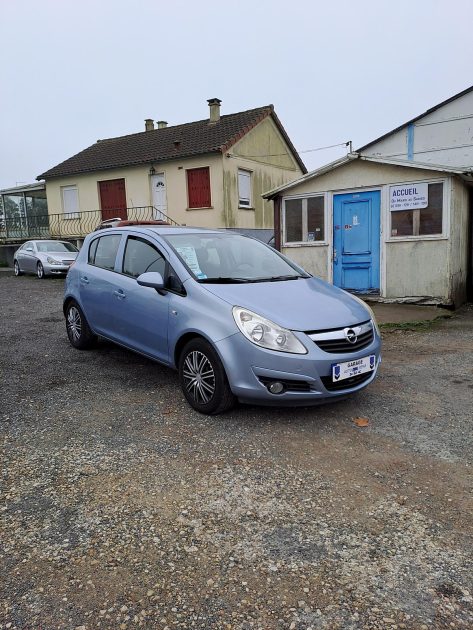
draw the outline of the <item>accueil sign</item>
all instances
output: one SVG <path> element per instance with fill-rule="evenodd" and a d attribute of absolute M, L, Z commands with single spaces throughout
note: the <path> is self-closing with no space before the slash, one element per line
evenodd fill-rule
<path fill-rule="evenodd" d="M 428 183 L 412 183 L 408 184 L 390 186 L 390 211 L 398 211 L 425 208 L 428 206 Z"/>

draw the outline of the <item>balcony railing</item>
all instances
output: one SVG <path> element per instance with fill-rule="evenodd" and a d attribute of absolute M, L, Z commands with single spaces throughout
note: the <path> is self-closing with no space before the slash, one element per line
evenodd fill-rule
<path fill-rule="evenodd" d="M 115 213 L 107 211 L 108 216 L 104 217 L 101 210 L 88 211 L 69 214 L 64 213 L 33 216 L 24 216 L 0 218 L 0 243 L 13 243 L 31 239 L 73 239 L 82 238 L 97 228 L 104 218 L 126 218 L 131 221 L 164 220 L 174 225 L 180 225 L 159 210 L 152 206 L 126 208 L 126 214 L 118 209 Z"/>

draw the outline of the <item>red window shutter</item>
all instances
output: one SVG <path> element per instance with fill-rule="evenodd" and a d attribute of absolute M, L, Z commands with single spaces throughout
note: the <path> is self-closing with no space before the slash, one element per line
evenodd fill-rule
<path fill-rule="evenodd" d="M 210 174 L 209 167 L 200 168 L 187 170 L 188 202 L 188 208 L 204 208 L 212 206 L 211 205 Z"/>

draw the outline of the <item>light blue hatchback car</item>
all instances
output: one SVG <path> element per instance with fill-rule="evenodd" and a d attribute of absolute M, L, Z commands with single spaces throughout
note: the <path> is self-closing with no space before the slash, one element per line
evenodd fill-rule
<path fill-rule="evenodd" d="M 68 337 L 74 348 L 90 348 L 100 336 L 178 370 L 183 393 L 192 407 L 202 413 L 215 414 L 228 410 L 237 399 L 242 402 L 283 406 L 311 405 L 343 397 L 368 385 L 375 377 L 380 361 L 380 336 L 372 311 L 359 299 L 310 275 L 293 262 L 260 241 L 228 231 L 181 227 L 132 225 L 96 232 L 87 236 L 81 250 L 66 279 L 64 309 Z"/>

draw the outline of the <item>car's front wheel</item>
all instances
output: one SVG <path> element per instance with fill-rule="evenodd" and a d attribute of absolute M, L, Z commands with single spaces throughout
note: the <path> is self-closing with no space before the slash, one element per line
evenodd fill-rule
<path fill-rule="evenodd" d="M 67 305 L 65 313 L 66 321 L 66 329 L 69 340 L 72 346 L 78 349 L 89 349 L 95 345 L 97 338 L 91 330 L 84 315 L 82 310 L 76 302 L 72 301 Z"/>
<path fill-rule="evenodd" d="M 20 268 L 19 264 L 17 260 L 15 260 L 14 263 L 14 273 L 16 277 L 23 275 L 23 273 Z"/>
<path fill-rule="evenodd" d="M 40 279 L 44 279 L 45 275 L 44 268 L 41 262 L 38 262 L 37 265 L 37 277 Z"/>
<path fill-rule="evenodd" d="M 188 342 L 181 353 L 179 361 L 179 375 L 181 387 L 187 400 L 192 407 L 201 413 L 215 415 L 228 410 L 235 404 L 235 398 L 229 386 L 223 365 L 217 353 L 209 343 L 202 339 L 197 338 Z"/>

